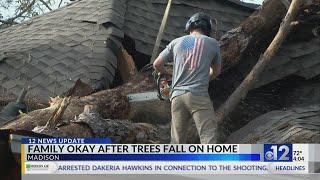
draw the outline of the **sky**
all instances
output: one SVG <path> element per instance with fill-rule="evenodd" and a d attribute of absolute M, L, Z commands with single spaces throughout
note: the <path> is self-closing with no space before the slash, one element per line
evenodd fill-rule
<path fill-rule="evenodd" d="M 3 19 L 6 19 L 10 17 L 13 17 L 15 13 L 15 6 L 13 3 L 13 6 L 8 9 L 8 10 L 1 7 L 0 8 L 0 14 L 4 15 L 3 16 Z M 54 0 L 54 4 L 52 4 L 51 8 L 54 9 L 56 9 L 58 6 L 60 2 L 60 0 Z M 44 12 L 48 12 L 48 9 L 44 8 L 43 7 Z M 70 0 L 64 0 L 64 2 L 68 2 Z M 63 2 L 61 6 L 64 6 L 65 5 Z M 2 1 L 6 1 L 4 0 L 0 0 L 0 2 Z M 14 1 L 16 0 L 12 0 Z"/>
<path fill-rule="evenodd" d="M 3 16 L 3 19 L 6 19 L 10 17 L 14 16 L 15 12 L 14 10 L 16 9 L 13 7 L 12 7 L 8 10 L 4 9 L 0 7 L 0 14 L 4 15 Z M 264 1 L 262 0 L 240 0 L 240 1 L 252 3 L 260 4 Z M 52 9 L 56 9 L 57 8 L 60 1 L 61 0 L 55 0 L 55 2 L 52 7 Z M 45 8 L 44 9 L 45 11 L 49 11 Z M 64 0 L 67 1 L 69 0 Z M 3 0 L 0 0 L 1 1 Z"/>
<path fill-rule="evenodd" d="M 243 2 L 247 2 L 252 3 L 260 4 L 265 0 L 242 0 Z"/>

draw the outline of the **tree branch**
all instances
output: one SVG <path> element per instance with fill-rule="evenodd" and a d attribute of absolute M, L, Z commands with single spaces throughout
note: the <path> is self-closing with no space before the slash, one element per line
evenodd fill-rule
<path fill-rule="evenodd" d="M 38 7 L 42 13 L 43 15 L 44 11 L 40 4 L 37 4 Z"/>
<path fill-rule="evenodd" d="M 16 24 L 16 22 L 15 22 L 11 19 L 7 19 L 9 20 L 0 20 L 0 23 L 9 25 Z"/>
<path fill-rule="evenodd" d="M 3 20 L 0 19 L 0 23 L 5 24 L 7 24 L 7 21 Z"/>
<path fill-rule="evenodd" d="M 7 20 L 6 21 L 7 23 L 5 24 L 13 24 L 15 19 L 19 18 L 20 17 L 29 10 L 31 9 L 34 4 L 35 4 L 36 0 L 33 0 L 26 8 L 21 11 L 20 12 L 20 13 L 15 16 L 16 17 L 10 18 Z"/>
<path fill-rule="evenodd" d="M 24 14 L 32 8 L 32 7 L 36 2 L 36 0 L 32 0 L 30 4 L 22 10 L 15 16 L 6 20 L 0 20 L 0 23 L 5 24 L 11 25 L 16 23 L 13 21 L 16 20 L 18 18 L 23 17 L 27 17 L 22 15 Z M 47 3 L 42 0 L 39 1 L 46 6 L 50 11 L 52 10 Z"/>
<path fill-rule="evenodd" d="M 60 8 L 63 1 L 64 0 L 60 0 L 60 2 L 58 6 L 58 8 Z"/>
<path fill-rule="evenodd" d="M 52 8 L 47 4 L 49 3 L 47 3 L 43 0 L 38 0 L 44 5 L 45 5 L 48 10 L 52 11 Z"/>

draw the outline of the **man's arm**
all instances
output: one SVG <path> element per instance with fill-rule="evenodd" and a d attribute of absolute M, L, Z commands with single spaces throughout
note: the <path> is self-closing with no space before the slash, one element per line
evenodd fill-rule
<path fill-rule="evenodd" d="M 153 64 L 154 69 L 162 74 L 168 74 L 164 66 L 165 64 L 166 63 L 173 60 L 173 47 L 174 41 L 172 41 L 159 55 L 155 60 Z"/>
<path fill-rule="evenodd" d="M 162 74 L 167 74 L 166 70 L 164 66 L 165 62 L 159 55 L 154 62 L 153 65 L 154 69 Z"/>

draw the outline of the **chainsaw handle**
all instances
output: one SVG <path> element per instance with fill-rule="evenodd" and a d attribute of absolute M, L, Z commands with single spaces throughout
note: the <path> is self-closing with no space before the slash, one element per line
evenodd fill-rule
<path fill-rule="evenodd" d="M 157 87 L 158 97 L 160 100 L 169 101 L 170 99 L 170 95 L 167 97 L 163 95 L 162 90 L 164 88 L 160 87 L 162 86 L 162 82 L 165 81 L 167 82 L 167 84 L 169 87 L 170 89 L 171 83 L 170 84 L 171 80 L 167 80 L 168 74 L 159 74 L 157 80 Z"/>

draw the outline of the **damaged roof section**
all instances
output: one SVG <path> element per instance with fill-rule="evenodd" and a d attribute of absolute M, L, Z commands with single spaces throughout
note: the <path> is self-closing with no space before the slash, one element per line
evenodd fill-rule
<path fill-rule="evenodd" d="M 31 93 L 41 97 L 55 96 L 67 91 L 79 79 L 95 88 L 108 88 L 114 78 L 117 61 L 116 53 L 106 46 L 106 40 L 111 38 L 114 42 L 123 37 L 123 32 L 118 28 L 123 25 L 123 21 L 119 17 L 123 16 L 125 11 L 121 1 L 87 0 L 85 1 L 79 1 L 57 10 L 34 18 L 21 24 L 10 27 L 0 31 L 0 54 L 2 54 L 0 64 L 0 89 L 4 89 L 17 95 L 21 91 L 22 87 L 31 86 Z"/>
<path fill-rule="evenodd" d="M 17 95 L 23 87 L 31 86 L 31 91 L 27 94 L 33 94 L 47 101 L 48 97 L 59 95 L 69 90 L 74 84 L 79 79 L 96 89 L 103 89 L 108 88 L 114 79 L 117 63 L 117 55 L 121 45 L 121 40 L 125 34 L 134 39 L 136 50 L 147 55 L 151 54 L 167 1 L 163 0 L 152 1 L 148 0 L 81 0 L 46 14 L 31 19 L 18 25 L 7 28 L 0 31 L 0 89 L 5 90 Z M 236 26 L 250 14 L 252 10 L 236 5 L 234 6 L 227 2 L 219 0 L 210 1 L 184 0 L 175 0 L 172 8 L 162 44 L 162 48 L 173 39 L 184 34 L 183 30 L 186 21 L 194 12 L 203 11 L 215 17 L 218 36 Z M 114 43 L 106 43 L 106 40 L 111 41 Z"/>

